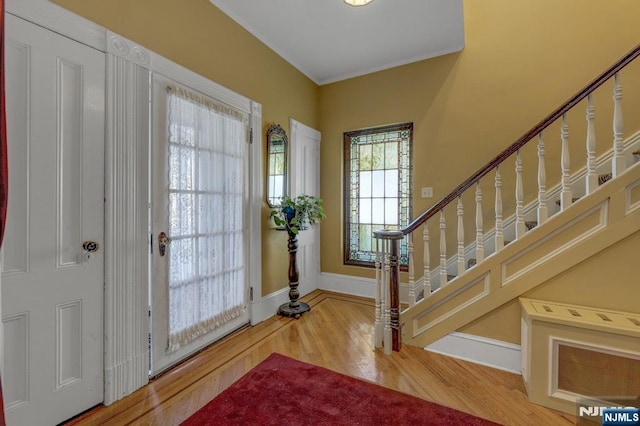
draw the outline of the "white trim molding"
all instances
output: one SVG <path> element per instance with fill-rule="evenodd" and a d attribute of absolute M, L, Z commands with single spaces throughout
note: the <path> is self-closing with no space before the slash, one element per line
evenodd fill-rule
<path fill-rule="evenodd" d="M 425 347 L 425 350 L 482 365 L 521 375 L 521 346 L 515 344 L 459 332 L 454 332 Z"/>
<path fill-rule="evenodd" d="M 6 3 L 6 12 L 10 13 L 21 18 L 37 24 L 43 27 L 62 35 L 106 53 L 106 32 L 104 28 L 57 5 L 47 0 L 8 0 Z"/>
<path fill-rule="evenodd" d="M 105 197 L 105 308 L 104 322 L 105 342 L 105 371 L 104 404 L 108 405 L 149 383 L 149 358 L 148 341 L 149 319 L 148 268 L 149 256 L 148 233 L 148 154 L 150 109 L 149 104 L 149 71 L 126 58 L 108 53 L 107 58 L 107 87 Z M 128 42 L 119 38 L 120 47 L 129 51 Z"/>
<path fill-rule="evenodd" d="M 261 210 L 264 197 L 264 168 L 262 158 L 263 153 L 262 128 L 261 104 L 252 101 L 250 122 L 251 126 L 251 143 L 249 149 L 249 196 L 249 214 L 248 219 L 249 235 L 253 240 L 248 249 L 249 253 L 247 261 L 249 263 L 248 272 L 249 287 L 253 289 L 253 299 L 249 301 L 250 319 L 252 326 L 267 318 L 260 308 L 262 299 L 259 295 L 262 285 L 262 250 L 261 246 L 262 226 Z"/>

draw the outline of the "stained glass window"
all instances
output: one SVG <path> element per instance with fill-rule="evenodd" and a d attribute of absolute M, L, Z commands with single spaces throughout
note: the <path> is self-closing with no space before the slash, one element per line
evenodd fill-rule
<path fill-rule="evenodd" d="M 344 264 L 374 266 L 376 250 L 373 232 L 382 229 L 400 229 L 408 225 L 412 212 L 411 152 L 413 127 L 412 122 L 344 133 L 345 158 L 345 201 Z M 408 266 L 408 243 L 406 238 L 400 242 L 400 265 Z"/>

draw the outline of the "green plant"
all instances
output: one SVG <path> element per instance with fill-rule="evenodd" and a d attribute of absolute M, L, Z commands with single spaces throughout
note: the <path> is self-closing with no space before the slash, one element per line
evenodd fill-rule
<path fill-rule="evenodd" d="M 326 217 L 321 198 L 319 197 L 302 194 L 293 199 L 287 196 L 283 197 L 279 206 L 275 206 L 271 211 L 270 215 L 277 227 L 283 227 L 288 231 L 294 234 L 298 233 L 300 229 L 304 229 L 308 226 L 314 225 L 320 222 Z"/>

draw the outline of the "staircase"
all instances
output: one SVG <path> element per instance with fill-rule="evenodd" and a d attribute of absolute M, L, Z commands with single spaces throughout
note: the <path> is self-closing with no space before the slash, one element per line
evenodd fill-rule
<path fill-rule="evenodd" d="M 402 343 L 423 347 L 471 322 L 640 230 L 640 132 L 624 139 L 622 80 L 633 80 L 633 73 L 625 74 L 624 69 L 640 55 L 640 44 L 457 187 L 449 194 L 401 230 L 385 230 L 373 232 L 379 248 L 376 264 L 377 295 L 374 335 L 376 348 L 384 346 L 385 353 L 400 350 Z M 407 238 L 409 250 L 408 274 L 401 276 L 398 255 L 400 241 Z M 408 307 L 401 312 L 399 294 L 401 278 L 408 286 Z M 610 90 L 612 100 L 600 106 L 603 90 Z M 607 117 L 608 125 L 596 127 L 596 117 Z M 640 129 L 640 122 L 635 122 L 634 130 Z M 422 276 L 416 279 L 416 271 L 422 271 Z"/>

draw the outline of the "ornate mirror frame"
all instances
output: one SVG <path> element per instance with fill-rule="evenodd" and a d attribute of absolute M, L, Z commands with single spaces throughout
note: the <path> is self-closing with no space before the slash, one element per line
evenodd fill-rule
<path fill-rule="evenodd" d="M 274 124 L 269 127 L 267 131 L 267 174 L 266 178 L 267 184 L 266 198 L 269 206 L 274 207 L 280 205 L 280 200 L 288 194 L 288 170 L 287 166 L 288 140 L 285 130 L 279 124 Z"/>

